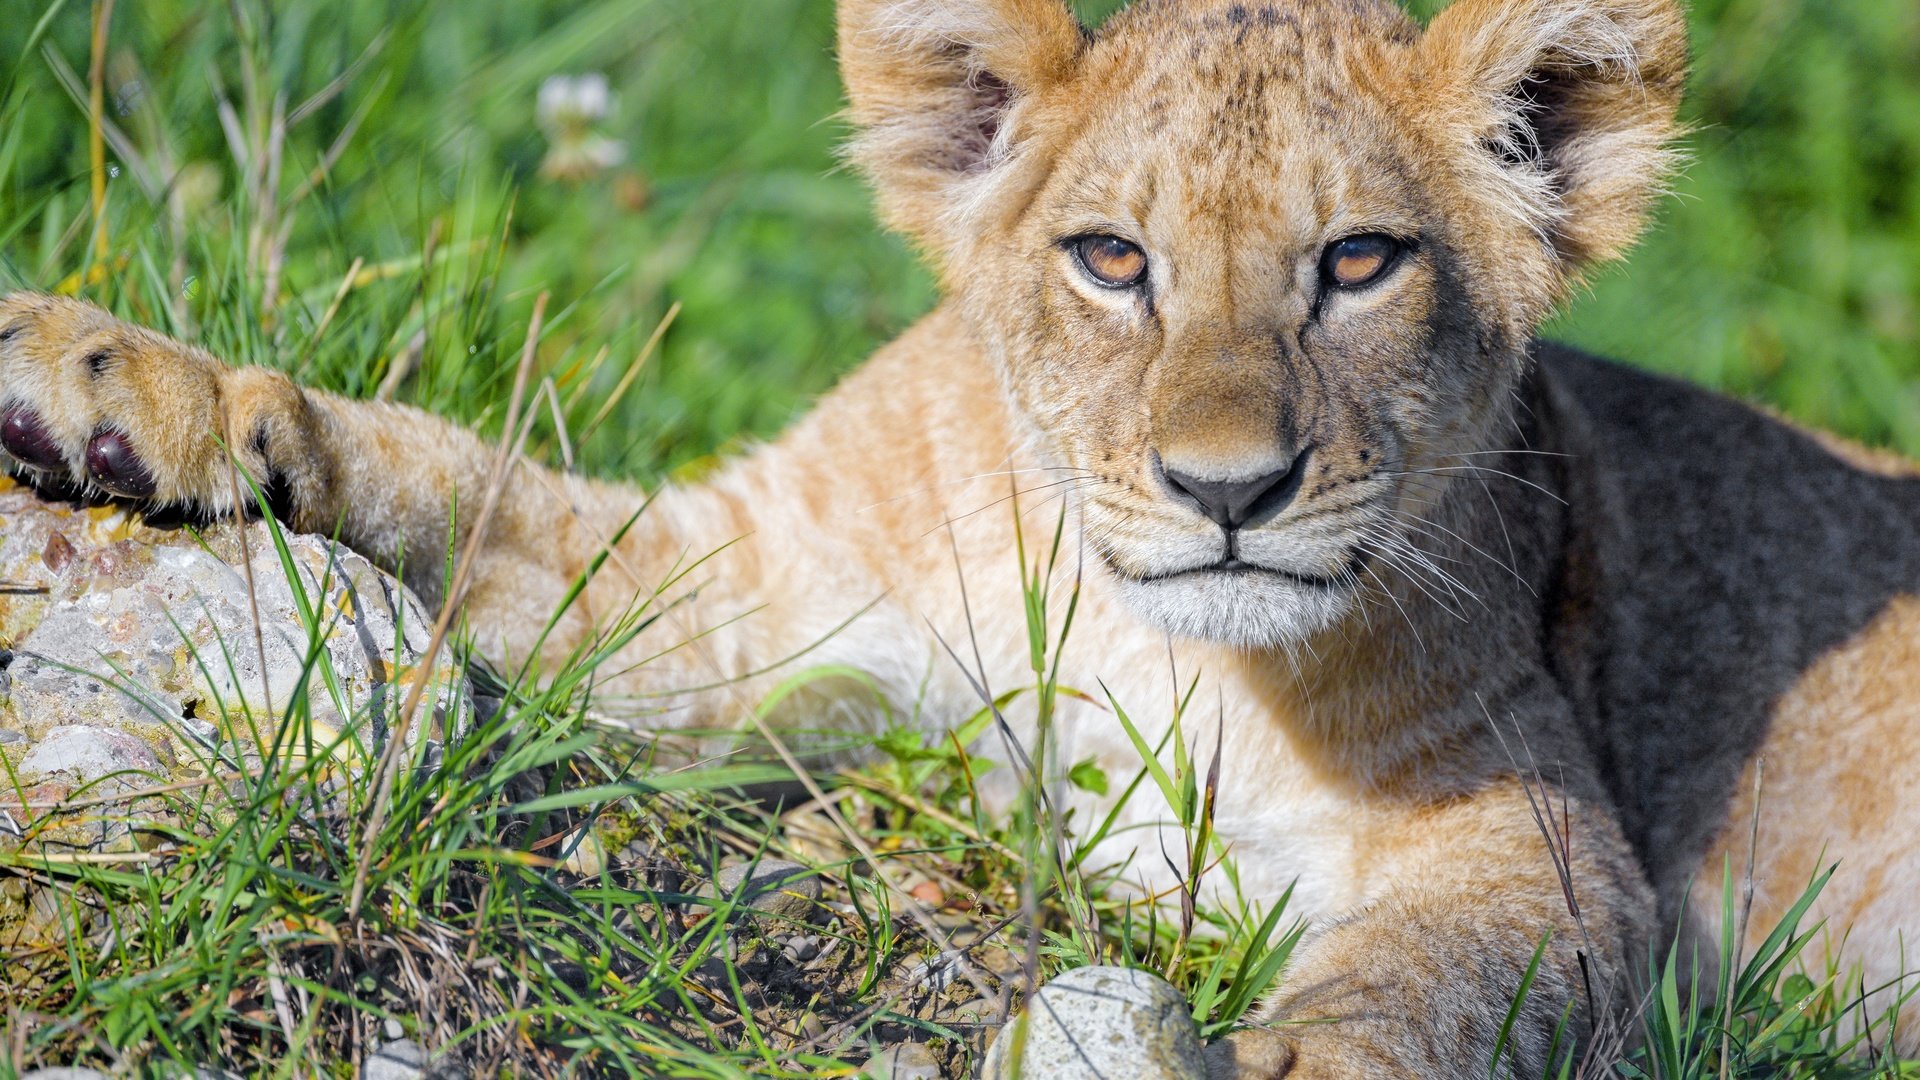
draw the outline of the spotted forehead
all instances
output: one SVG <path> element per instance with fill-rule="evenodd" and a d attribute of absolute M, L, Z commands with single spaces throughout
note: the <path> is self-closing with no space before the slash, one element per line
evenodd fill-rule
<path fill-rule="evenodd" d="M 1233 34 L 1250 27 L 1293 26 L 1316 36 L 1352 37 L 1359 32 L 1392 36 L 1402 41 L 1417 36 L 1417 27 L 1397 0 L 1133 0 L 1105 22 L 1096 35 L 1102 39 L 1122 36 L 1144 28 L 1164 33 L 1166 29 L 1188 27 Z"/>
<path fill-rule="evenodd" d="M 1099 33 L 1087 64 L 1090 77 L 1124 92 L 1150 129 L 1168 130 L 1171 114 L 1183 108 L 1212 111 L 1219 126 L 1201 137 L 1241 141 L 1263 139 L 1276 111 L 1296 102 L 1307 104 L 1330 123 L 1356 98 L 1367 98 L 1385 52 L 1396 52 L 1415 41 L 1419 30 L 1402 9 L 1386 0 L 1143 0 L 1117 14 Z"/>
<path fill-rule="evenodd" d="M 1245 221 L 1271 213 L 1299 218 L 1301 210 L 1322 218 L 1364 190 L 1391 199 L 1415 186 L 1385 87 L 1396 78 L 1396 62 L 1419 35 L 1416 26 L 1396 4 L 1371 0 L 1145 0 L 1125 10 L 1103 27 L 1088 57 L 1081 104 L 1091 104 L 1093 120 L 1082 128 L 1080 180 L 1111 195 L 1127 192 L 1131 201 L 1182 194 L 1197 208 L 1214 207 Z"/>

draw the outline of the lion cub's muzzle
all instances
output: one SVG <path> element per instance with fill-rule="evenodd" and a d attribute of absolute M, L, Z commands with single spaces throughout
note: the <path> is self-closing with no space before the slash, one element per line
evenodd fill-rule
<path fill-rule="evenodd" d="M 1292 502 L 1299 491 L 1311 451 L 1309 447 L 1286 457 L 1276 466 L 1271 458 L 1252 467 L 1223 474 L 1213 469 L 1213 476 L 1181 468 L 1178 463 L 1168 463 L 1158 451 L 1151 452 L 1152 473 L 1162 486 L 1177 499 L 1189 503 L 1231 535 L 1241 528 L 1255 527 L 1276 517 Z"/>

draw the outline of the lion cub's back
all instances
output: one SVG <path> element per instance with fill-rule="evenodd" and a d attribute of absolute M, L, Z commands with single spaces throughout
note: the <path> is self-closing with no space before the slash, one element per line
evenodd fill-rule
<path fill-rule="evenodd" d="M 1852 931 L 1846 952 L 1874 981 L 1899 975 L 1898 934 L 1920 931 L 1912 898 L 1920 886 L 1920 854 L 1909 841 L 1920 824 L 1920 787 L 1903 780 L 1920 773 L 1920 466 L 1787 423 L 1699 388 L 1565 352 L 1546 358 L 1548 372 L 1570 391 L 1588 425 L 1604 520 L 1589 523 L 1606 549 L 1602 603 L 1609 619 L 1595 733 L 1612 753 L 1615 789 L 1662 898 L 1663 918 L 1677 918 L 1679 897 L 1696 873 L 1712 899 L 1691 909 L 1716 914 L 1723 853 L 1743 872 L 1755 808 L 1755 773 L 1761 781 L 1754 932 L 1763 935 L 1820 868 L 1839 860 L 1842 868 L 1823 894 L 1819 914 Z"/>

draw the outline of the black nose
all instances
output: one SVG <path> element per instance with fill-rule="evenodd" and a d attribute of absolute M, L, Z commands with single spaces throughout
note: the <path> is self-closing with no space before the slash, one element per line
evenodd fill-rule
<path fill-rule="evenodd" d="M 1164 465 L 1156 455 L 1155 464 L 1169 487 L 1177 494 L 1191 499 L 1205 515 L 1224 528 L 1236 529 L 1270 518 L 1284 508 L 1298 492 L 1307 454 L 1303 452 L 1286 465 L 1276 470 L 1248 479 L 1204 480 Z"/>

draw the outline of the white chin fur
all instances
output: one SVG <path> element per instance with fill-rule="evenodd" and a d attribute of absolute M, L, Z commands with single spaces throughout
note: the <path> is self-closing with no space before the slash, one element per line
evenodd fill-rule
<path fill-rule="evenodd" d="M 1353 597 L 1346 589 L 1330 589 L 1267 573 L 1196 572 L 1172 578 L 1143 581 L 1116 577 L 1121 599 L 1138 617 L 1174 635 L 1248 648 L 1270 647 L 1296 642 L 1332 626 L 1347 612 Z"/>

